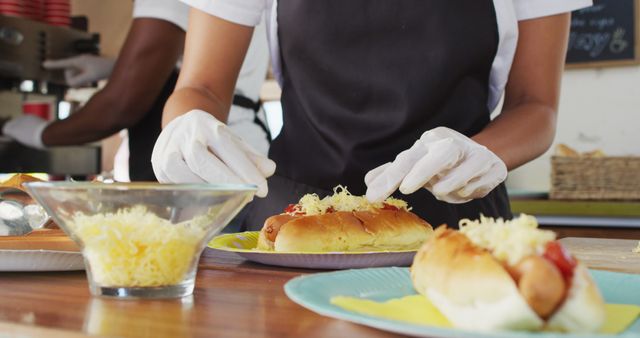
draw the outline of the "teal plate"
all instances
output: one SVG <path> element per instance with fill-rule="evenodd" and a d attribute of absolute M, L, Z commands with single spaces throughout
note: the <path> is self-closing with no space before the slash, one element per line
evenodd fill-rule
<path fill-rule="evenodd" d="M 456 329 L 431 327 L 378 318 L 348 311 L 330 303 L 331 298 L 337 296 L 345 296 L 356 297 L 378 301 L 383 301 L 415 294 L 409 275 L 409 268 L 374 268 L 321 273 L 294 278 L 287 283 L 284 288 L 287 295 L 291 300 L 308 309 L 322 315 L 353 322 L 387 331 L 408 335 L 422 337 L 454 337 L 459 338 L 474 337 L 497 338 L 534 338 L 547 337 L 578 338 L 631 337 L 640 338 L 640 320 L 636 320 L 632 326 L 623 333 L 616 335 L 594 334 L 569 334 L 518 332 L 478 332 Z M 591 270 L 591 274 L 598 285 L 607 303 L 632 304 L 640 304 L 640 275 Z"/>

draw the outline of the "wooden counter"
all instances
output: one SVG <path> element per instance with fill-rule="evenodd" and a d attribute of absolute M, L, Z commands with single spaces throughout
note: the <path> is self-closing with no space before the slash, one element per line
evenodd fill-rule
<path fill-rule="evenodd" d="M 222 253 L 207 249 L 201 259 L 194 296 L 179 300 L 136 301 L 107 299 L 90 296 L 84 272 L 16 273 L 0 273 L 0 332 L 21 337 L 71 337 L 91 335 L 137 337 L 337 337 L 397 337 L 385 332 L 320 316 L 301 307 L 289 300 L 284 293 L 283 286 L 290 278 L 312 271 L 276 268 L 246 262 L 232 254 Z"/>
<path fill-rule="evenodd" d="M 18 273 L 0 273 L 0 332 L 6 337 L 81 337 L 88 335 L 136 337 L 361 337 L 399 337 L 393 334 L 366 327 L 320 316 L 301 307 L 289 300 L 283 292 L 283 286 L 290 278 L 313 271 L 307 270 L 277 268 L 246 262 L 232 254 L 222 253 L 207 249 L 201 259 L 194 296 L 181 300 L 134 301 L 105 299 L 90 296 L 84 272 Z"/>

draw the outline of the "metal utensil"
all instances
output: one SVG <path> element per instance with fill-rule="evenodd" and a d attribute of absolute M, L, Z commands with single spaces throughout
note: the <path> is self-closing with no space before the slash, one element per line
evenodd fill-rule
<path fill-rule="evenodd" d="M 51 219 L 44 209 L 25 192 L 18 189 L 3 189 L 0 192 L 0 236 L 16 236 L 25 235 L 36 229 L 44 227 L 51 223 Z"/>

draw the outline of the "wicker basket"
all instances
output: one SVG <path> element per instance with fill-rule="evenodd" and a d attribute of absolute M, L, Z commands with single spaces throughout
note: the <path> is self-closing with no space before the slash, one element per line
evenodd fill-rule
<path fill-rule="evenodd" d="M 640 157 L 600 157 L 594 158 L 553 156 L 551 160 L 552 165 L 550 199 L 609 200 L 640 200 Z"/>

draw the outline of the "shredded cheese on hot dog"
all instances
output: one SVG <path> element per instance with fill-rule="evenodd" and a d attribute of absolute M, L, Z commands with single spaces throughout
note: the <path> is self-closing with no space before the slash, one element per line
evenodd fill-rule
<path fill-rule="evenodd" d="M 491 251 L 494 257 L 503 262 L 513 265 L 517 264 L 520 260 L 527 256 L 534 254 L 542 254 L 545 249 L 545 245 L 556 238 L 555 233 L 551 231 L 538 229 L 538 225 L 537 220 L 533 216 L 522 214 L 521 216 L 512 220 L 495 219 L 487 217 L 481 216 L 480 220 L 474 220 L 464 219 L 460 221 L 460 232 L 464 233 L 474 244 Z"/>
<path fill-rule="evenodd" d="M 321 199 L 317 194 L 307 194 L 302 197 L 294 208 L 295 212 L 299 212 L 305 215 L 321 215 L 331 211 L 369 211 L 384 208 L 385 204 L 399 209 L 410 210 L 410 209 L 405 201 L 391 197 L 382 202 L 374 203 L 369 202 L 364 196 L 355 196 L 350 193 L 346 187 L 339 185 L 333 189 L 334 194 Z"/>

